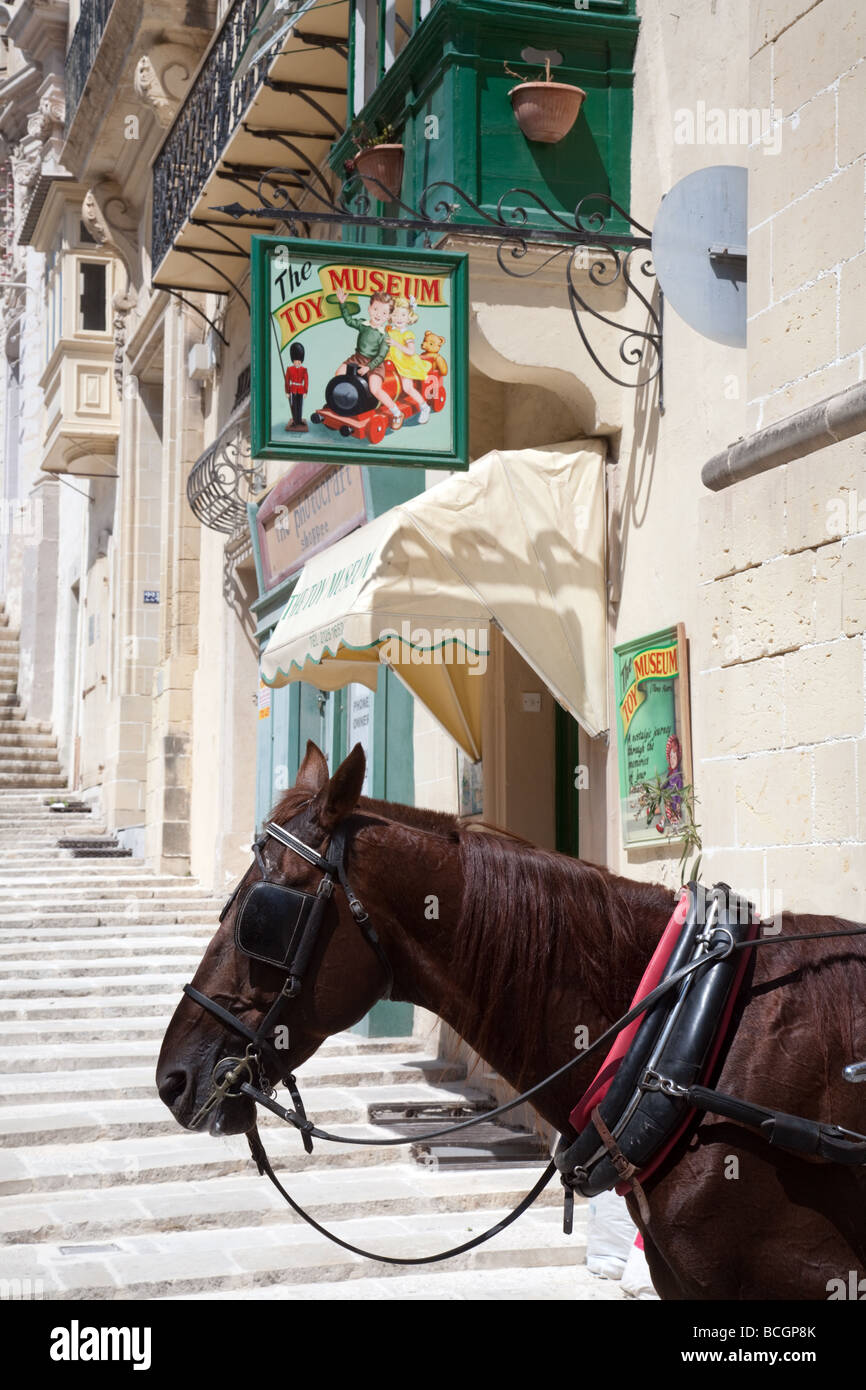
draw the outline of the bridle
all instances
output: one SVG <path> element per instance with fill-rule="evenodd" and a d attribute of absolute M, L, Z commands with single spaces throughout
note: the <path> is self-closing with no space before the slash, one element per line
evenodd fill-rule
<path fill-rule="evenodd" d="M 194 1128 L 225 1096 L 239 1095 L 243 1076 L 249 1085 L 257 1080 L 261 1092 L 272 1097 L 275 1093 L 264 1070 L 263 1051 L 273 1038 L 289 1003 L 298 999 L 323 928 L 327 907 L 335 886 L 343 888 L 351 914 L 378 959 L 385 975 L 385 986 L 380 998 L 389 998 L 393 984 L 393 971 L 367 913 L 350 886 L 345 867 L 348 830 L 344 822 L 329 841 L 330 857 L 325 857 L 281 826 L 271 820 L 251 846 L 261 875 L 241 897 L 235 924 L 235 945 L 243 954 L 286 973 L 285 982 L 256 1030 L 211 998 L 187 983 L 182 992 L 249 1043 L 243 1057 L 223 1057 L 214 1070 L 212 1091 L 190 1124 Z M 262 851 L 270 836 L 321 871 L 323 875 L 315 893 L 271 881 Z M 218 920 L 222 922 L 245 887 L 246 874 L 225 903 Z M 305 1114 L 295 1076 L 289 1075 L 285 1082 L 300 1113 Z M 305 1147 L 312 1152 L 312 1141 L 304 1134 Z"/>
<path fill-rule="evenodd" d="M 389 998 L 393 984 L 393 971 L 365 909 L 350 887 L 345 866 L 349 826 L 343 822 L 330 839 L 328 858 L 271 820 L 251 846 L 262 876 L 242 896 L 235 924 L 235 943 L 240 952 L 286 973 L 284 984 L 256 1030 L 188 983 L 183 986 L 184 994 L 249 1043 L 243 1057 L 224 1057 L 212 1071 L 212 1091 L 191 1122 L 192 1128 L 225 1097 L 247 1096 L 298 1130 L 307 1153 L 312 1152 L 313 1138 L 368 1147 L 416 1143 L 416 1136 L 378 1139 L 334 1134 L 318 1128 L 307 1117 L 293 1073 L 284 1079 L 295 1109 L 280 1106 L 263 1068 L 263 1051 L 270 1043 L 286 1005 L 299 998 L 322 931 L 326 910 L 335 886 L 342 887 L 352 915 L 382 967 L 386 983 L 380 998 Z M 783 935 L 734 942 L 728 930 L 707 931 L 706 951 L 668 976 L 591 1044 L 552 1073 L 507 1103 L 426 1135 L 429 1141 L 490 1121 L 526 1102 L 611 1042 L 622 1029 L 690 977 L 737 950 L 810 940 L 864 935 L 865 927 L 789 936 Z M 519 1205 L 492 1227 L 459 1246 L 429 1256 L 398 1258 L 372 1253 L 339 1238 L 321 1225 L 292 1198 L 275 1174 L 254 1123 L 246 1138 L 260 1174 L 265 1174 L 296 1213 L 322 1235 L 348 1251 L 376 1261 L 397 1266 L 434 1263 L 471 1250 L 507 1228 L 533 1203 L 559 1170 L 565 1190 L 566 1211 L 564 1229 L 570 1233 L 573 1192 L 560 1149 Z M 837 1126 L 791 1117 L 695 1085 L 687 1093 L 692 1104 L 713 1113 L 727 1115 L 752 1128 L 764 1127 L 769 1120 L 796 1121 L 815 1154 L 837 1162 L 866 1164 L 866 1136 Z M 271 881 L 261 852 L 270 836 L 323 873 L 315 894 Z M 246 874 L 225 903 L 218 920 L 223 921 L 246 883 Z M 863 1080 L 864 1062 L 845 1068 L 846 1080 Z"/>

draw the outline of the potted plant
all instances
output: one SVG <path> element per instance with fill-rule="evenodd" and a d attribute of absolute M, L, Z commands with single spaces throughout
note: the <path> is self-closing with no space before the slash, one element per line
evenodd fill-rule
<path fill-rule="evenodd" d="M 404 160 L 404 145 L 394 139 L 395 133 L 391 125 L 383 125 L 378 131 L 371 131 L 362 123 L 356 123 L 350 130 L 357 148 L 354 157 L 346 162 L 345 169 L 347 176 L 357 173 L 369 194 L 380 201 L 399 198 L 402 184 Z"/>
<path fill-rule="evenodd" d="M 586 94 L 581 88 L 571 84 L 556 82 L 551 79 L 551 62 L 547 57 L 543 78 L 522 77 L 505 63 L 505 69 L 510 75 L 519 78 L 519 83 L 509 91 L 515 116 L 526 138 L 534 142 L 558 143 L 573 127 Z"/>

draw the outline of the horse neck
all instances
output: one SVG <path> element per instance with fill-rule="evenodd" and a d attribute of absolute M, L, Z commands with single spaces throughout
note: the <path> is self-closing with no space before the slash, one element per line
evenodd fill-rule
<path fill-rule="evenodd" d="M 479 833 L 445 836 L 425 833 L 416 827 L 393 827 L 379 839 L 376 861 L 369 857 L 370 908 L 395 973 L 394 995 L 438 1014 L 516 1089 L 525 1090 L 572 1058 L 583 1034 L 591 1043 L 626 1009 L 671 912 L 674 900 L 670 890 L 621 879 L 591 865 Z M 541 1094 L 535 1108 L 561 1130 L 570 1110 L 603 1058 L 595 1056 Z"/>

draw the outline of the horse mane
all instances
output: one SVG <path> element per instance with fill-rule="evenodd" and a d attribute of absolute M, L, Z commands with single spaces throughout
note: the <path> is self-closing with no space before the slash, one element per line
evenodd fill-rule
<path fill-rule="evenodd" d="M 472 1013 L 457 1029 L 463 1036 L 471 1021 L 473 1045 L 481 1054 L 494 1037 L 502 1054 L 504 1013 L 527 1025 L 542 1018 L 550 1005 L 551 987 L 566 986 L 579 972 L 603 1013 L 614 1018 L 628 1006 L 620 980 L 630 977 L 626 966 L 637 960 L 638 975 L 646 962 L 647 914 L 664 915 L 673 909 L 674 893 L 658 884 L 631 883 L 592 863 L 477 831 L 459 833 L 463 889 L 461 920 L 453 938 L 454 959 L 464 979 L 471 981 Z M 515 1060 L 525 1044 L 518 1026 L 512 1032 Z"/>
<path fill-rule="evenodd" d="M 458 845 L 463 886 L 459 921 L 452 938 L 453 961 L 464 980 L 471 981 L 472 1015 L 454 1025 L 461 1036 L 471 1032 L 474 1049 L 482 1054 L 494 1037 L 501 1057 L 503 1008 L 525 1021 L 540 1018 L 547 1008 L 552 984 L 566 987 L 579 973 L 602 1011 L 612 1019 L 624 1011 L 629 1002 L 622 980 L 638 978 L 647 960 L 647 917 L 661 917 L 673 910 L 673 890 L 620 878 L 601 866 L 539 848 L 509 832 L 449 813 L 361 796 L 355 811 L 446 838 Z M 308 788 L 289 787 L 274 808 L 271 819 L 284 824 L 298 815 L 313 799 Z M 514 1027 L 509 1040 L 517 1054 L 522 1046 L 521 1030 Z"/>

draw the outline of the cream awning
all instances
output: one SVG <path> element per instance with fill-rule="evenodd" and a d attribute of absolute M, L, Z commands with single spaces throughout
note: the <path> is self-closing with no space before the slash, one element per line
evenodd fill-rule
<path fill-rule="evenodd" d="M 386 663 L 473 760 L 481 756 L 482 693 L 490 622 L 496 624 L 562 704 L 593 735 L 607 727 L 605 689 L 604 441 L 582 440 L 547 448 L 491 453 L 409 501 L 392 509 L 315 557 L 303 571 L 262 656 L 262 678 L 274 687 L 301 679 L 327 691 L 358 681 L 376 689 L 379 662 Z"/>

